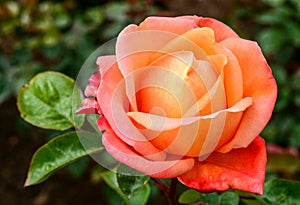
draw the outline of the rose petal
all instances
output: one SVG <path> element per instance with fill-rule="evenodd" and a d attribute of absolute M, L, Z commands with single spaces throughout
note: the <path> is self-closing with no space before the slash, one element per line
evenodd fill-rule
<path fill-rule="evenodd" d="M 224 113 L 215 119 L 211 120 L 211 118 L 203 119 L 195 123 L 191 123 L 187 126 L 183 126 L 176 130 L 165 131 L 158 135 L 155 132 L 155 139 L 150 131 L 151 143 L 162 150 L 165 150 L 170 153 L 174 154 L 192 156 L 192 157 L 199 156 L 203 157 L 204 155 L 207 156 L 213 149 L 212 142 L 214 142 L 214 146 L 216 146 L 218 142 L 219 137 L 221 137 L 222 130 L 225 122 L 224 117 Z M 224 93 L 224 89 L 222 81 L 222 74 L 216 82 L 216 88 L 213 96 L 210 96 L 211 99 L 210 104 L 211 112 L 213 113 L 226 108 L 226 99 Z M 144 135 L 149 139 L 147 133 L 143 132 Z M 185 94 L 187 92 L 180 92 Z M 163 80 L 158 82 L 163 82 Z M 215 129 L 210 129 L 213 127 Z M 178 86 L 179 88 L 182 86 Z M 176 88 L 176 86 L 173 87 Z"/>
<path fill-rule="evenodd" d="M 221 54 L 216 54 L 212 55 L 209 55 L 208 58 L 210 62 L 211 62 L 215 69 L 218 74 L 220 74 L 224 69 L 224 65 L 225 67 L 228 63 L 228 60 L 226 56 L 227 55 Z"/>
<path fill-rule="evenodd" d="M 179 52 L 169 53 L 165 55 L 164 55 L 151 63 L 150 66 L 157 67 L 163 69 L 165 69 L 171 71 L 183 79 L 188 77 L 187 76 L 189 71 L 193 66 L 194 62 L 194 56 L 192 52 L 188 51 L 177 51 Z"/>
<path fill-rule="evenodd" d="M 183 155 L 194 157 L 200 156 L 203 161 L 217 146 L 225 125 L 226 119 L 225 120 L 227 114 L 232 112 L 237 113 L 244 111 L 252 104 L 252 98 L 245 98 L 232 107 L 224 110 L 219 111 L 209 115 L 185 118 L 177 119 L 179 118 L 168 118 L 151 114 L 136 112 L 128 112 L 127 114 L 136 122 L 148 130 L 141 129 L 141 131 L 155 146 L 172 154 Z"/>
<path fill-rule="evenodd" d="M 177 35 L 173 33 L 165 32 L 160 30 L 154 31 L 156 30 L 141 30 L 138 26 L 134 25 L 130 25 L 121 31 L 117 39 L 116 46 L 116 55 L 121 73 L 126 77 L 129 73 L 138 69 L 147 66 L 151 62 L 162 55 L 166 53 L 160 49 L 168 42 L 173 39 L 177 37 Z"/>
<path fill-rule="evenodd" d="M 162 115 L 172 117 L 180 117 L 191 105 L 191 104 L 197 100 L 194 95 L 187 82 L 175 73 L 165 68 L 155 67 L 150 66 L 134 72 L 127 76 L 126 83 L 134 86 L 127 86 L 127 91 L 130 95 L 127 98 L 132 99 L 135 94 L 137 105 L 139 111 L 150 113 L 159 111 Z"/>
<path fill-rule="evenodd" d="M 227 62 L 223 69 L 224 75 L 224 86 L 225 86 L 227 102 L 229 107 L 233 105 L 243 98 L 243 85 L 242 87 L 243 81 L 243 77 L 241 69 L 239 63 L 233 54 L 227 49 L 219 45 L 216 49 L 218 53 L 221 53 L 226 56 Z M 216 61 L 221 59 L 216 59 L 216 57 L 210 55 L 210 59 L 215 65 L 218 64 Z"/>
<path fill-rule="evenodd" d="M 210 113 L 212 113 L 226 108 L 226 99 L 224 91 L 223 82 L 222 84 L 223 76 L 224 75 L 220 75 L 214 85 L 210 88 L 206 94 L 204 95 L 184 113 L 184 116 L 194 116 L 200 112 L 201 115 L 207 115 Z"/>
<path fill-rule="evenodd" d="M 220 148 L 231 140 L 234 135 L 235 135 L 236 131 L 238 128 L 244 112 L 227 112 L 226 115 L 225 124 L 223 129 L 222 134 L 220 138 L 217 147 L 216 146 L 215 150 L 219 151 L 219 147 Z"/>
<path fill-rule="evenodd" d="M 183 50 L 187 50 L 193 52 L 196 59 L 206 59 L 207 57 L 207 51 L 209 54 L 213 52 L 214 48 L 214 34 L 212 29 L 208 28 L 197 28 L 190 30 L 175 38 L 166 43 L 160 50 L 167 53 L 170 53 Z"/>
<path fill-rule="evenodd" d="M 142 30 L 153 30 L 164 31 L 173 33 L 181 35 L 182 34 L 185 32 L 197 27 L 196 23 L 192 20 L 187 19 L 183 19 L 168 17 L 148 17 L 139 25 L 139 29 Z"/>
<path fill-rule="evenodd" d="M 90 77 L 88 81 L 88 85 L 86 86 L 85 93 L 84 91 L 85 96 L 90 97 L 96 97 L 97 95 L 97 90 L 99 86 L 100 82 L 100 74 L 101 73 L 97 72 L 95 73 Z"/>
<path fill-rule="evenodd" d="M 116 64 L 117 60 L 115 55 L 108 55 L 106 56 L 102 56 L 98 57 L 96 63 L 98 66 L 99 71 L 101 75 L 104 75 L 108 69 L 109 69 Z M 99 78 L 99 82 L 100 84 L 100 80 Z"/>
<path fill-rule="evenodd" d="M 213 29 L 214 30 L 216 42 L 220 42 L 228 38 L 239 38 L 239 37 L 230 27 L 223 23 L 215 19 L 211 18 L 206 18 L 195 16 L 182 16 L 177 18 L 181 18 L 190 19 L 194 20 L 199 27 L 208 27 Z"/>
<path fill-rule="evenodd" d="M 157 67 L 171 71 L 172 77 L 175 74 L 182 78 L 194 96 L 193 98 L 188 98 L 187 92 L 183 91 L 175 95 L 177 101 L 180 105 L 181 111 L 185 112 L 184 116 L 193 116 L 200 111 L 195 109 L 190 108 L 195 101 L 207 93 L 210 88 L 214 85 L 217 79 L 217 74 L 214 68 L 210 62 L 202 60 L 196 60 L 192 52 L 186 51 L 179 51 L 181 52 L 176 52 L 165 55 L 153 62 L 151 65 Z M 169 84 L 165 88 L 174 86 L 175 87 L 167 90 L 168 91 L 173 91 L 169 93 L 171 94 L 178 93 L 178 91 L 181 91 L 180 86 L 175 78 L 174 83 L 171 84 L 171 79 L 167 78 L 163 75 L 161 79 L 158 79 L 158 75 L 153 76 L 159 83 L 166 82 Z M 154 94 L 150 93 L 149 98 L 145 97 L 141 99 L 147 99 L 146 103 L 150 103 L 152 101 L 160 103 L 163 102 L 168 102 L 165 107 L 169 108 L 171 110 L 176 110 L 170 105 L 172 105 L 169 100 L 161 100 L 156 97 L 153 98 L 153 96 L 161 96 L 161 93 Z M 194 110 L 194 113 L 187 113 L 186 109 Z M 158 107 L 161 107 L 157 103 L 153 103 Z M 172 115 L 172 117 L 178 117 L 178 115 Z M 148 112 L 143 109 L 139 110 L 141 111 Z M 143 82 L 146 78 L 142 78 Z M 226 64 L 226 57 L 225 60 L 224 64 Z M 215 96 L 214 94 L 209 97 Z M 208 104 L 208 100 L 205 105 Z M 159 86 L 163 88 L 165 87 Z"/>
<path fill-rule="evenodd" d="M 253 98 L 253 105 L 245 111 L 240 125 L 235 135 L 230 142 L 221 148 L 220 151 L 227 152 L 234 148 L 247 147 L 253 140 L 263 129 L 269 120 L 271 116 L 275 103 L 277 95 L 277 88 L 276 83 L 272 75 L 272 72 L 265 59 L 258 45 L 254 42 L 236 38 L 231 38 L 220 43 L 224 46 L 228 48 L 237 58 L 241 67 L 243 76 L 243 82 L 244 96 L 248 96 Z"/>
<path fill-rule="evenodd" d="M 214 84 L 217 79 L 217 74 L 214 68 L 209 62 L 201 60 L 195 61 L 192 52 L 182 51 L 165 55 L 155 61 L 148 67 L 142 68 L 130 74 L 125 78 L 126 84 L 126 92 L 131 104 L 133 111 L 139 111 L 148 113 L 152 112 L 154 108 L 159 108 L 169 117 L 181 117 L 183 113 L 187 112 L 184 116 L 191 116 L 196 115 L 200 110 L 194 108 L 200 105 L 195 103 L 199 97 L 205 95 Z M 211 113 L 213 111 L 211 107 L 213 105 L 215 111 L 226 108 L 226 98 L 224 94 L 224 89 L 222 89 L 222 78 L 218 82 L 218 86 L 215 86 L 215 92 L 210 92 L 208 97 L 210 97 L 201 108 L 207 108 L 202 110 L 203 115 Z M 213 96 L 219 96 L 214 98 L 214 100 L 210 103 Z M 196 104 L 191 109 L 192 103 Z M 226 61 L 222 63 L 226 65 Z M 188 108 L 190 111 L 186 112 Z"/>
<path fill-rule="evenodd" d="M 211 55 L 216 54 L 215 49 L 216 44 L 215 43 L 215 39 L 214 32 L 211 28 L 205 27 L 201 28 L 196 28 L 188 31 L 180 36 L 181 37 L 190 41 L 194 43 L 205 52 L 206 55 Z"/>
<path fill-rule="evenodd" d="M 215 43 L 214 31 L 209 28 L 205 27 L 191 30 L 185 33 L 171 41 L 166 44 L 162 49 L 167 52 L 172 52 L 180 50 L 188 50 L 192 51 L 197 59 L 209 59 L 213 64 L 219 75 L 224 67 L 224 83 L 226 91 L 227 102 L 229 107 L 233 105 L 237 102 L 242 99 L 243 95 L 242 81 L 243 79 L 241 70 L 237 60 L 231 52 Z"/>
<path fill-rule="evenodd" d="M 109 154 L 113 156 L 116 160 L 129 166 L 135 169 L 152 177 L 161 178 L 173 178 L 181 175 L 186 172 L 192 168 L 194 164 L 194 160 L 193 158 L 173 160 L 171 161 L 151 161 L 141 156 L 137 153 L 131 148 L 117 137 L 112 131 L 108 129 L 104 133 L 102 137 L 102 142 L 106 149 Z"/>
<path fill-rule="evenodd" d="M 99 114 L 101 113 L 100 110 L 98 103 L 94 98 L 85 98 L 82 102 L 82 106 L 78 111 L 77 109 L 76 114 Z"/>
<path fill-rule="evenodd" d="M 265 175 L 266 163 L 266 150 L 264 140 L 260 137 L 258 137 L 246 148 L 235 149 L 225 154 L 219 153 L 213 153 L 204 161 L 196 163 L 192 170 L 191 170 L 179 177 L 178 176 L 179 181 L 189 187 L 202 191 L 223 191 L 231 188 L 254 193 L 262 194 Z"/>
<path fill-rule="evenodd" d="M 138 102 L 138 111 L 149 113 L 155 111 L 154 109 L 159 108 L 163 114 L 169 117 L 180 117 L 183 113 L 192 103 L 196 101 L 196 97 L 190 88 L 189 84 L 186 81 L 189 70 L 192 69 L 194 61 L 193 53 L 186 51 L 182 51 L 180 52 L 170 53 L 159 58 L 150 64 L 151 67 L 140 72 L 135 75 L 135 89 L 131 95 L 135 94 Z"/>
<path fill-rule="evenodd" d="M 106 119 L 111 127 L 118 136 L 126 143 L 133 147 L 138 152 L 142 155 L 146 156 L 150 159 L 157 160 L 164 160 L 166 156 L 164 152 L 156 148 L 144 137 L 129 119 L 126 113 L 129 109 L 129 104 L 125 92 L 125 85 L 123 77 L 118 68 L 117 64 L 114 64 L 111 68 L 107 69 L 105 73 L 101 74 L 101 83 L 97 95 L 97 99 L 103 114 Z"/>
<path fill-rule="evenodd" d="M 251 106 L 253 102 L 251 97 L 246 97 L 232 107 L 222 110 L 219 111 L 212 114 L 201 116 L 190 117 L 180 118 L 171 118 L 140 112 L 127 112 L 127 115 L 134 120 L 145 127 L 145 128 L 150 129 L 156 131 L 160 131 L 171 130 L 179 127 L 179 126 L 191 124 L 199 120 L 204 119 L 212 119 L 223 113 L 228 112 L 232 112 L 232 113 L 245 111 L 247 108 Z"/>
<path fill-rule="evenodd" d="M 229 107 L 233 105 L 237 102 L 242 99 L 243 95 L 242 80 L 242 73 L 237 60 L 231 52 L 215 43 L 215 39 L 213 30 L 209 28 L 198 28 L 189 31 L 174 39 L 167 43 L 162 49 L 163 51 L 168 52 L 174 52 L 180 50 L 187 50 L 192 51 L 197 59 L 208 59 L 214 66 L 219 75 L 224 67 L 224 82 L 226 93 L 227 101 Z"/>
<path fill-rule="evenodd" d="M 147 66 L 161 56 L 167 53 L 160 49 L 168 42 L 177 37 L 177 35 L 172 33 L 161 31 L 148 30 L 142 31 L 135 25 L 130 25 L 123 30 L 119 35 L 117 39 L 116 46 L 116 55 L 118 62 L 119 68 L 126 81 L 130 73 Z M 126 84 L 126 89 L 127 95 L 132 97 L 130 103 L 133 110 L 137 110 L 135 95 L 132 95 L 131 91 L 135 92 L 136 89 L 132 83 L 134 82 L 129 80 Z"/>

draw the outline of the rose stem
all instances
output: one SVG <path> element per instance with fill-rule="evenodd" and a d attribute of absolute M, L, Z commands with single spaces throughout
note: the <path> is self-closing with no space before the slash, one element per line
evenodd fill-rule
<path fill-rule="evenodd" d="M 169 193 L 169 187 L 159 179 L 155 178 L 151 178 L 155 183 L 156 187 L 157 186 L 167 197 Z"/>
<path fill-rule="evenodd" d="M 176 191 L 178 181 L 177 178 L 173 178 L 171 181 L 170 189 L 169 191 L 169 195 L 168 197 L 170 205 L 175 205 L 177 204 Z"/>
<path fill-rule="evenodd" d="M 161 190 L 168 199 L 169 204 L 172 205 L 177 205 L 176 194 L 176 190 L 177 184 L 178 182 L 176 178 L 173 178 L 171 181 L 170 187 L 168 186 L 159 179 L 155 178 L 152 178 L 152 179 L 155 183 L 157 187 Z"/>

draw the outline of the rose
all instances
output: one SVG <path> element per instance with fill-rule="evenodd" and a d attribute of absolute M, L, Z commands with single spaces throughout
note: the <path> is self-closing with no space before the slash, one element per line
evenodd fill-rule
<path fill-rule="evenodd" d="M 255 42 L 242 39 L 226 25 L 214 19 L 194 16 L 175 17 L 177 18 L 157 17 L 149 17 L 139 25 L 129 25 L 119 34 L 116 44 L 116 55 L 99 57 L 97 63 L 99 70 L 90 79 L 85 91 L 87 97 L 78 113 L 99 113 L 98 125 L 100 130 L 104 130 L 102 141 L 108 153 L 121 162 L 145 174 L 159 178 L 178 178 L 180 182 L 194 189 L 207 191 L 218 190 L 225 190 L 231 188 L 262 194 L 265 173 L 266 155 L 264 140 L 258 136 L 269 120 L 275 103 L 277 92 L 276 83 L 259 47 Z"/>

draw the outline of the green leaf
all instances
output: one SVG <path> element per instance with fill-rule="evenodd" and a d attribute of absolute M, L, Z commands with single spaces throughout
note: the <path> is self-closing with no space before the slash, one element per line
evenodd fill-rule
<path fill-rule="evenodd" d="M 139 193 L 130 198 L 128 202 L 129 205 L 137 205 L 137 204 L 141 205 L 145 205 L 147 202 L 149 198 L 151 190 L 150 186 L 148 184 L 144 186 L 139 192 Z"/>
<path fill-rule="evenodd" d="M 215 192 L 208 194 L 201 194 L 200 200 L 202 204 L 203 205 L 215 205 L 219 204 L 219 197 L 217 193 Z"/>
<path fill-rule="evenodd" d="M 239 196 L 240 204 L 243 205 L 262 205 L 262 204 L 266 205 L 263 200 L 260 199 L 259 196 L 250 192 L 243 191 L 237 190 L 233 190 L 233 192 Z"/>
<path fill-rule="evenodd" d="M 220 197 L 220 201 L 219 205 L 238 205 L 239 203 L 239 197 L 236 193 L 232 192 L 224 192 Z"/>
<path fill-rule="evenodd" d="M 192 189 L 190 189 L 181 194 L 178 201 L 182 204 L 191 204 L 199 202 L 204 205 L 238 205 L 239 203 L 239 198 L 238 194 L 229 191 L 227 192 L 222 193 L 220 196 L 215 192 L 208 194 L 204 194 Z"/>
<path fill-rule="evenodd" d="M 150 194 L 150 187 L 148 184 L 144 185 L 140 191 L 134 195 L 129 199 L 124 194 L 119 186 L 117 179 L 117 174 L 113 172 L 109 171 L 106 171 L 101 174 L 103 179 L 109 187 L 111 187 L 122 199 L 126 205 L 134 205 L 138 204 L 141 205 L 145 205 L 147 202 L 149 198 Z"/>
<path fill-rule="evenodd" d="M 127 200 L 127 199 L 119 188 L 118 185 L 116 175 L 116 173 L 110 171 L 106 171 L 106 172 L 101 173 L 101 175 L 106 184 L 111 188 L 121 197 L 122 197 L 123 200 Z"/>
<path fill-rule="evenodd" d="M 261 202 L 257 200 L 251 199 L 242 199 L 241 201 L 241 205 L 272 205 L 270 204 L 266 204 L 268 203 Z"/>
<path fill-rule="evenodd" d="M 295 181 L 282 180 L 278 179 L 274 179 L 269 181 L 265 184 L 264 193 L 264 194 L 262 198 L 269 202 L 273 205 L 299 205 L 300 203 L 300 197 L 299 193 L 300 187 L 300 183 Z"/>
<path fill-rule="evenodd" d="M 65 130 L 74 126 L 80 126 L 83 122 L 84 115 L 74 115 L 74 108 L 72 107 L 73 93 L 74 88 L 77 89 L 74 85 L 74 80 L 65 75 L 57 72 L 48 71 L 37 75 L 26 85 L 20 89 L 17 102 L 18 107 L 22 118 L 26 121 L 34 125 L 42 128 L 58 130 Z M 73 95 L 79 98 L 80 92 L 79 91 L 75 91 Z"/>
<path fill-rule="evenodd" d="M 146 175 L 140 176 L 133 176 L 121 174 L 118 173 L 117 175 L 117 179 L 118 185 L 120 188 L 123 194 L 129 199 L 133 197 L 135 195 L 140 191 L 141 191 L 143 187 L 147 184 L 150 178 L 150 177 Z"/>
<path fill-rule="evenodd" d="M 180 202 L 178 203 L 185 204 L 190 204 L 195 203 L 200 201 L 201 194 L 197 191 L 192 189 L 190 189 L 184 192 L 180 195 L 178 201 Z"/>
<path fill-rule="evenodd" d="M 40 183 L 44 181 L 52 174 L 56 171 L 69 164 L 83 157 L 103 150 L 104 149 L 101 143 L 101 137 L 100 135 L 87 132 L 70 132 L 59 136 L 51 140 L 46 144 L 39 148 L 35 153 L 32 158 L 31 163 L 26 181 L 24 186 L 28 186 Z"/>

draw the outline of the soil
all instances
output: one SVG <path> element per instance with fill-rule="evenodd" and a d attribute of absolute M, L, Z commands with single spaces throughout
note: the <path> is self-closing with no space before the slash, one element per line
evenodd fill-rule
<path fill-rule="evenodd" d="M 26 178 L 26 174 L 29 166 L 31 157 L 37 148 L 46 142 L 46 137 L 42 130 L 26 124 L 19 116 L 15 98 L 0 104 L 0 158 L 1 162 L 0 169 L 0 205 L 68 205 L 70 204 L 75 205 L 90 204 L 88 205 L 99 204 L 105 204 L 104 198 L 101 194 L 102 186 L 104 185 L 92 183 L 89 176 L 84 176 L 79 179 L 72 178 L 72 176 L 65 170 L 61 170 L 44 182 L 38 185 L 27 187 L 23 186 Z"/>

